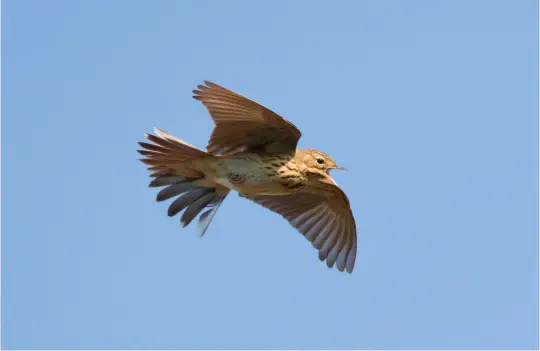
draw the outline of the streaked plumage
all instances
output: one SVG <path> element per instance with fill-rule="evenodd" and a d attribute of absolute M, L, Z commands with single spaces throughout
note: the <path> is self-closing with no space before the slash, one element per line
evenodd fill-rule
<path fill-rule="evenodd" d="M 205 105 L 214 122 L 215 126 L 205 152 L 160 129 L 155 129 L 156 135 L 145 135 L 152 143 L 139 142 L 145 150 L 138 150 L 145 158 L 140 160 L 150 166 L 152 180 L 150 187 L 166 187 L 157 194 L 158 202 L 177 197 L 169 206 L 168 215 L 173 216 L 183 211 L 181 222 L 185 227 L 202 212 L 199 218 L 201 236 L 205 233 L 218 208 L 231 190 L 235 190 L 243 197 L 279 214 L 307 238 L 319 252 L 319 258 L 327 263 L 328 267 L 336 266 L 341 271 L 353 272 L 357 250 L 357 239 L 356 226 L 348 198 L 329 175 L 330 169 L 342 169 L 327 155 L 314 149 L 296 149 L 301 133 L 293 124 L 272 111 L 253 101 L 211 82 L 206 82 L 193 91 L 194 97 Z"/>

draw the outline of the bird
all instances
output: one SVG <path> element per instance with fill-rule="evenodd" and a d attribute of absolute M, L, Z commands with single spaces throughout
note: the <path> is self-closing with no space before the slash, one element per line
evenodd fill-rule
<path fill-rule="evenodd" d="M 353 272 L 357 251 L 357 230 L 349 199 L 330 175 L 331 169 L 344 170 L 329 155 L 315 149 L 297 149 L 301 133 L 295 125 L 261 104 L 210 81 L 205 81 L 193 91 L 193 97 L 205 106 L 215 124 L 205 151 L 196 147 L 159 128 L 154 128 L 154 134 L 144 134 L 150 142 L 138 142 L 142 149 L 137 150 L 143 157 L 139 160 L 149 166 L 151 181 L 148 186 L 162 188 L 157 195 L 157 202 L 173 199 L 168 208 L 168 215 L 172 217 L 183 211 L 180 217 L 181 225 L 185 227 L 198 217 L 200 236 L 204 235 L 220 206 L 229 193 L 235 191 L 242 197 L 280 215 L 309 240 L 318 251 L 319 259 L 326 262 L 328 268 L 336 266 L 339 271 Z"/>

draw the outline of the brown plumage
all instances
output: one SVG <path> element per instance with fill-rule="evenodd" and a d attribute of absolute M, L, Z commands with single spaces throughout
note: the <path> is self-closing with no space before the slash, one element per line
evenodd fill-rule
<path fill-rule="evenodd" d="M 150 166 L 151 176 L 155 179 L 150 183 L 151 187 L 166 187 L 158 193 L 157 200 L 162 201 L 176 197 L 169 207 L 168 216 L 173 216 L 183 211 L 181 222 L 185 227 L 204 210 L 199 219 L 201 235 L 205 233 L 219 206 L 231 190 L 236 190 L 243 197 L 279 214 L 307 238 L 319 252 L 319 258 L 327 263 L 328 267 L 336 266 L 341 271 L 353 272 L 357 250 L 357 236 L 355 222 L 348 198 L 329 175 L 331 169 L 342 169 L 328 155 L 313 149 L 296 149 L 301 133 L 293 124 L 262 105 L 213 83 L 207 82 L 193 91 L 194 97 L 205 105 L 215 124 L 206 151 L 197 148 L 160 129 L 155 129 L 156 135 L 145 135 L 152 143 L 139 142 L 144 149 L 137 151 L 146 157 L 140 160 Z"/>

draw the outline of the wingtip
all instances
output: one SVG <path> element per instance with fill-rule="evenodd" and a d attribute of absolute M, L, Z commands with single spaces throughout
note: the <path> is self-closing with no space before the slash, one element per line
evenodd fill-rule
<path fill-rule="evenodd" d="M 146 158 L 141 158 L 138 160 L 147 165 L 154 165 L 154 161 L 152 159 Z"/>
<path fill-rule="evenodd" d="M 157 138 L 156 135 L 151 134 L 149 133 L 145 133 L 145 138 L 151 141 L 152 141 L 152 138 Z"/>
<path fill-rule="evenodd" d="M 348 262 L 345 268 L 346 272 L 348 273 L 352 273 L 354 270 L 355 264 L 353 261 L 352 264 L 349 262 Z"/>

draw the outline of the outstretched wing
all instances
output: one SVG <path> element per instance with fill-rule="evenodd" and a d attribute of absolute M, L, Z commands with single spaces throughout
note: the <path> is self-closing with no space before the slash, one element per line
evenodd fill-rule
<path fill-rule="evenodd" d="M 303 191 L 294 194 L 281 196 L 249 195 L 240 194 L 241 196 L 251 200 L 268 209 L 279 214 L 306 237 L 319 252 L 319 259 L 322 261 L 326 260 L 327 266 L 331 269 L 337 262 L 337 268 L 341 271 L 353 272 L 357 250 L 357 235 L 355 222 L 348 199 L 344 193 L 339 187 L 335 186 L 332 196 L 325 196 Z"/>
<path fill-rule="evenodd" d="M 293 152 L 296 148 L 301 133 L 293 124 L 267 108 L 249 99 L 209 81 L 205 81 L 205 85 L 199 85 L 197 90 L 193 90 L 194 98 L 201 101 L 209 112 L 214 122 L 215 126 L 207 146 L 208 152 L 216 154 L 228 155 L 240 152 L 260 151 L 267 152 Z"/>

